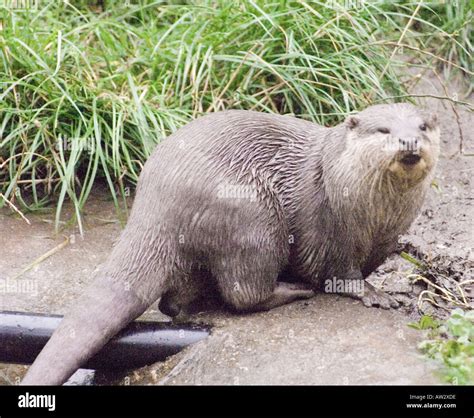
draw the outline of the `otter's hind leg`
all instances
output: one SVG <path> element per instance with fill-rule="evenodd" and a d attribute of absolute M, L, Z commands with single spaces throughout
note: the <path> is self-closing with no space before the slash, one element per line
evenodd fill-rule
<path fill-rule="evenodd" d="M 272 294 L 265 300 L 256 305 L 253 310 L 257 311 L 262 310 L 269 310 L 282 305 L 287 304 L 300 299 L 309 299 L 315 295 L 314 291 L 306 284 L 297 283 L 277 282 Z"/>
<path fill-rule="evenodd" d="M 280 269 L 278 259 L 268 255 L 251 251 L 240 251 L 238 256 L 231 256 L 220 259 L 214 267 L 213 272 L 222 296 L 225 302 L 238 311 L 247 312 L 267 310 L 292 302 L 298 299 L 305 299 L 314 296 L 314 292 L 302 284 L 292 284 L 284 282 L 276 282 Z"/>

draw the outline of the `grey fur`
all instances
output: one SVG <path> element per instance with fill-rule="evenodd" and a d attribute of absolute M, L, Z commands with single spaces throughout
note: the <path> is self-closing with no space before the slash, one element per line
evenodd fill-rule
<path fill-rule="evenodd" d="M 246 111 L 229 111 L 211 114 L 195 120 L 176 132 L 158 146 L 145 165 L 138 184 L 136 197 L 128 223 L 99 277 L 66 317 L 24 379 L 23 384 L 61 384 L 83 363 L 96 352 L 117 332 L 161 296 L 163 307 L 172 307 L 175 314 L 197 298 L 216 288 L 229 306 L 239 311 L 266 309 L 306 295 L 302 289 L 277 285 L 277 279 L 285 269 L 318 290 L 326 278 L 348 277 L 355 271 L 365 277 L 379 265 L 394 248 L 398 235 L 405 232 L 419 211 L 438 156 L 439 129 L 434 118 L 408 104 L 373 106 L 333 128 L 326 128 L 297 118 Z M 399 162 L 404 151 L 385 149 L 387 135 L 378 133 L 377 128 L 388 128 L 396 138 L 417 138 L 421 145 L 417 151 L 423 159 L 414 167 L 406 167 Z M 244 196 L 231 196 L 236 190 L 243 192 Z M 424 122 L 427 130 L 419 129 Z"/>

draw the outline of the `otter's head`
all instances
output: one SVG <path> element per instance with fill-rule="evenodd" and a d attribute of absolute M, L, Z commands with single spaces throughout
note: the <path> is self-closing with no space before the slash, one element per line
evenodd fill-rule
<path fill-rule="evenodd" d="M 413 186 L 423 180 L 432 170 L 436 164 L 439 153 L 439 142 L 440 132 L 436 116 L 407 103 L 384 105 L 374 105 L 353 116 L 349 116 L 344 123 L 347 132 L 346 139 L 346 149 L 362 166 L 369 167 L 386 172 L 395 180 L 404 185 Z"/>

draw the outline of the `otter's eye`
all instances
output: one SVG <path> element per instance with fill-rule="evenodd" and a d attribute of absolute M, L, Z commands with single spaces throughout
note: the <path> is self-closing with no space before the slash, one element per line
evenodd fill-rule
<path fill-rule="evenodd" d="M 424 123 L 420 125 L 419 128 L 420 130 L 425 131 L 426 131 L 427 127 L 428 126 Z"/>
<path fill-rule="evenodd" d="M 378 132 L 385 134 L 391 133 L 389 132 L 391 131 L 387 128 L 378 128 L 378 130 L 377 128 Z"/>

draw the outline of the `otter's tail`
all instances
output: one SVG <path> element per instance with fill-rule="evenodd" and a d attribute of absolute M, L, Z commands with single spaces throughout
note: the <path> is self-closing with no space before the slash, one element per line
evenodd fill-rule
<path fill-rule="evenodd" d="M 85 293 L 77 300 L 71 312 L 65 317 L 31 367 L 22 382 L 23 385 L 59 385 L 63 383 L 82 365 L 95 354 L 116 334 L 131 321 L 143 313 L 150 304 L 150 298 L 147 303 L 131 289 L 127 289 L 124 284 L 101 278 L 93 283 Z"/>

